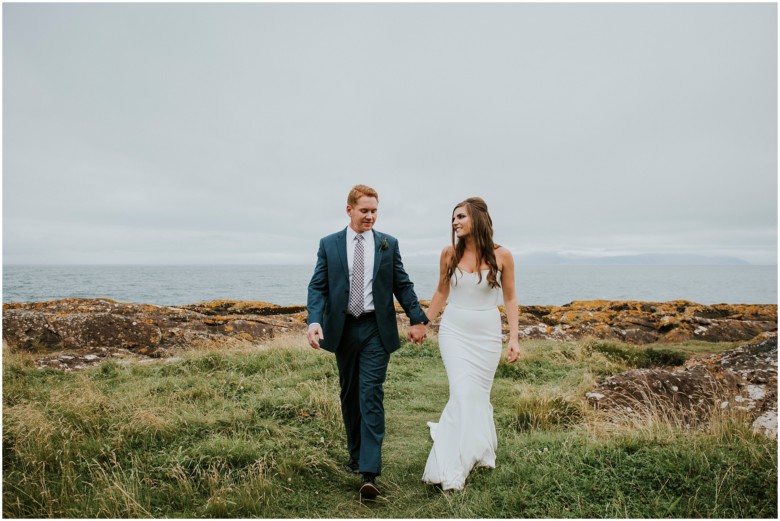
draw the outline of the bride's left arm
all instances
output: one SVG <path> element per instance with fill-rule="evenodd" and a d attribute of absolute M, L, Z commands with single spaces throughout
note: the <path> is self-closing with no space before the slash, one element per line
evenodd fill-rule
<path fill-rule="evenodd" d="M 515 273 L 513 256 L 510 251 L 502 247 L 497 250 L 497 258 L 501 274 L 501 282 L 503 293 L 503 299 L 505 311 L 509 328 L 509 333 L 507 361 L 512 364 L 519 357 L 519 343 L 518 338 L 519 334 L 518 321 L 518 303 L 515 288 Z"/>

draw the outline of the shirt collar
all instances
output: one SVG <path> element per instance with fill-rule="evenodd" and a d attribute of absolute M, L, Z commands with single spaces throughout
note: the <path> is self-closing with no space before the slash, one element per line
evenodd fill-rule
<path fill-rule="evenodd" d="M 346 237 L 348 245 L 353 242 L 355 238 L 358 234 L 350 227 L 352 226 L 347 226 L 346 231 L 347 235 Z M 369 230 L 361 233 L 366 241 L 373 238 L 373 230 Z"/>

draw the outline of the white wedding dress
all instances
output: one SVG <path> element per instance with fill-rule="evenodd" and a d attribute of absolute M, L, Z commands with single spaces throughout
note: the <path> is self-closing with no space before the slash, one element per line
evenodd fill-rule
<path fill-rule="evenodd" d="M 481 283 L 477 274 L 456 270 L 450 289 L 449 299 L 440 323 L 439 344 L 449 383 L 449 400 L 442 413 L 438 423 L 428 422 L 433 443 L 423 474 L 423 481 L 430 484 L 439 484 L 443 490 L 462 489 L 469 473 L 475 465 L 494 468 L 497 439 L 490 396 L 493 380 L 501 355 L 501 322 L 498 304 L 499 288 L 490 288 L 487 279 L 488 270 L 483 270 Z"/>

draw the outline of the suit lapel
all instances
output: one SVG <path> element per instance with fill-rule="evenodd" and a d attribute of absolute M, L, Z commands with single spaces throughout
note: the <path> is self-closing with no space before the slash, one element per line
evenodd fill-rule
<path fill-rule="evenodd" d="M 372 230 L 374 235 L 374 244 L 375 248 L 373 272 L 373 279 L 376 280 L 377 275 L 381 261 L 383 251 L 381 248 L 381 242 L 384 237 L 381 233 L 374 230 Z"/>
<path fill-rule="evenodd" d="M 338 253 L 344 273 L 349 281 L 349 272 L 347 256 L 346 247 L 346 228 L 337 235 L 336 240 Z"/>

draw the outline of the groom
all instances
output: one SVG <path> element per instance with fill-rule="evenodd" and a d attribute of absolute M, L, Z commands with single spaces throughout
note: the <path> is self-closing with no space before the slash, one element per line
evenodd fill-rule
<path fill-rule="evenodd" d="M 385 430 L 383 399 L 383 386 L 390 354 L 400 347 L 393 296 L 397 298 L 410 320 L 409 338 L 415 343 L 420 343 L 426 337 L 428 320 L 420 306 L 411 281 L 403 267 L 397 241 L 394 237 L 372 230 L 377 217 L 378 193 L 366 185 L 356 185 L 349 193 L 346 210 L 350 223 L 345 229 L 321 239 L 314 272 L 308 287 L 308 342 L 315 349 L 323 348 L 335 354 L 339 371 L 341 407 L 350 458 L 346 466 L 348 471 L 363 474 L 360 490 L 361 498 L 374 499 L 379 493 L 375 479 L 381 472 L 381 447 Z"/>

